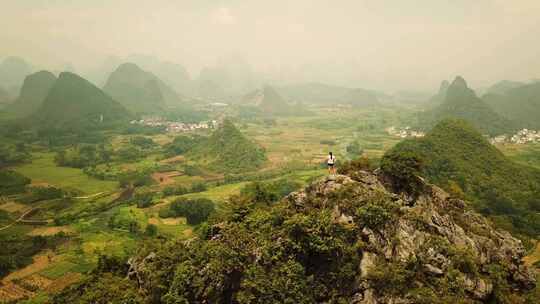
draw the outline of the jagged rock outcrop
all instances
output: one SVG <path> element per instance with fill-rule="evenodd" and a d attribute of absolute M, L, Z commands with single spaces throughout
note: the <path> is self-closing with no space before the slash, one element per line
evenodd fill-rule
<path fill-rule="evenodd" d="M 152 288 L 146 284 L 148 281 L 144 279 L 148 276 L 148 271 L 150 271 L 148 265 L 151 262 L 156 259 L 156 252 L 151 252 L 146 256 L 141 258 L 137 257 L 132 257 L 127 261 L 128 267 L 128 272 L 126 277 L 129 279 L 135 280 L 140 289 Z"/>
<path fill-rule="evenodd" d="M 363 251 L 359 269 L 360 285 L 356 298 L 358 303 L 413 303 L 407 299 L 407 291 L 402 292 L 401 298 L 389 297 L 383 294 L 378 294 L 370 285 L 370 271 L 375 268 L 377 263 L 404 263 L 413 259 L 422 262 L 422 270 L 426 276 L 441 277 L 449 271 L 461 267 L 449 256 L 448 248 L 469 254 L 478 269 L 474 277 L 463 273 L 461 279 L 469 297 L 476 300 L 486 300 L 493 292 L 493 282 L 481 277 L 488 274 L 489 265 L 507 265 L 510 272 L 509 284 L 515 288 L 532 289 L 535 285 L 535 274 L 522 264 L 522 259 L 525 254 L 521 241 L 511 236 L 508 232 L 495 230 L 484 217 L 467 208 L 467 203 L 459 199 L 455 199 L 438 187 L 424 182 L 424 190 L 416 199 L 403 194 L 390 193 L 376 175 L 363 171 L 359 171 L 350 176 L 340 176 L 325 178 L 302 191 L 291 194 L 286 199 L 295 206 L 307 206 L 316 198 L 329 197 L 333 193 L 346 187 L 349 194 L 349 199 L 364 200 L 369 196 L 382 194 L 389 197 L 400 211 L 393 225 L 387 225 L 380 229 L 363 228 L 360 233 L 368 249 Z M 333 210 L 347 210 L 348 201 L 343 204 L 338 200 Z M 335 214 L 335 219 L 353 218 L 344 211 L 340 214 Z M 434 240 L 446 242 L 446 247 L 434 242 Z"/>

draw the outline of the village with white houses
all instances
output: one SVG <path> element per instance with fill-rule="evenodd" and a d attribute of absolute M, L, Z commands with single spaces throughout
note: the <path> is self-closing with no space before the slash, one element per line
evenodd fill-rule
<path fill-rule="evenodd" d="M 204 129 L 214 129 L 218 127 L 218 120 L 204 121 L 196 123 L 187 123 L 175 121 L 168 121 L 161 117 L 157 116 L 152 116 L 150 117 L 144 117 L 139 120 L 134 120 L 129 123 L 133 124 L 137 124 L 152 127 L 165 127 L 166 132 L 171 133 L 180 133 L 187 132 Z"/>
<path fill-rule="evenodd" d="M 506 143 L 515 144 L 519 144 L 540 143 L 540 130 L 523 129 L 518 131 L 514 134 L 510 136 L 506 134 L 500 135 L 495 137 L 489 138 L 490 144 L 502 144 Z M 385 129 L 388 134 L 395 137 L 404 138 L 420 138 L 425 136 L 424 132 L 411 129 L 408 125 L 407 127 L 397 128 L 392 126 Z"/>
<path fill-rule="evenodd" d="M 526 129 L 522 129 L 515 134 L 511 136 L 505 134 L 494 137 L 489 140 L 493 144 L 500 144 L 504 143 L 521 144 L 536 143 L 540 143 L 540 131 Z"/>
<path fill-rule="evenodd" d="M 385 130 L 389 135 L 402 138 L 412 138 L 410 137 L 416 138 L 420 138 L 425 136 L 425 132 L 417 131 L 410 128 L 412 127 L 407 126 L 403 128 L 397 128 L 393 126 L 386 128 Z"/>

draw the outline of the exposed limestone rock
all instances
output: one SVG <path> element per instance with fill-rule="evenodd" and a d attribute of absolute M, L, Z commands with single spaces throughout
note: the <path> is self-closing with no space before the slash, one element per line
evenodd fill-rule
<path fill-rule="evenodd" d="M 354 220 L 352 216 L 348 215 L 345 214 L 340 212 L 339 207 L 340 206 L 336 205 L 333 210 L 333 212 L 332 214 L 335 222 L 341 224 L 353 224 Z"/>
<path fill-rule="evenodd" d="M 493 284 L 489 283 L 482 279 L 478 279 L 474 280 L 468 277 L 467 276 L 464 280 L 465 289 L 472 294 L 473 298 L 480 300 L 486 299 L 491 293 L 493 290 Z"/>
<path fill-rule="evenodd" d="M 376 298 L 375 293 L 373 289 L 368 289 L 364 291 L 362 299 L 359 303 L 362 304 L 377 304 L 378 302 Z"/>
<path fill-rule="evenodd" d="M 425 264 L 424 266 L 427 272 L 432 275 L 437 276 L 442 276 L 444 274 L 443 270 L 430 264 Z"/>
<path fill-rule="evenodd" d="M 354 211 L 366 202 L 381 201 L 394 212 L 394 217 L 383 227 L 364 227 L 358 232 L 364 244 L 359 265 L 359 278 L 358 291 L 353 297 L 352 303 L 372 304 L 415 303 L 406 289 L 393 291 L 401 296 L 386 294 L 376 289 L 371 285 L 371 273 L 382 263 L 406 263 L 410 261 L 417 261 L 421 263 L 424 275 L 435 277 L 444 277 L 450 269 L 460 269 L 459 260 L 470 256 L 474 265 L 479 273 L 462 274 L 461 281 L 467 295 L 472 300 L 485 300 L 492 294 L 494 287 L 489 278 L 487 270 L 490 264 L 508 265 L 511 274 L 507 283 L 515 289 L 529 290 L 535 286 L 535 275 L 520 262 L 525 253 L 521 241 L 511 236 L 508 232 L 495 230 L 484 217 L 470 210 L 466 201 L 453 198 L 443 190 L 422 180 L 424 190 L 414 198 L 402 193 L 392 193 L 385 185 L 382 177 L 370 172 L 359 171 L 347 176 L 338 175 L 322 179 L 301 191 L 290 194 L 285 200 L 289 204 L 299 209 L 318 206 L 332 208 L 332 214 L 336 223 L 347 225 L 355 221 Z"/>
<path fill-rule="evenodd" d="M 127 278 L 131 279 L 136 280 L 141 290 L 144 290 L 149 282 L 145 279 L 148 274 L 149 269 L 148 268 L 148 263 L 151 263 L 156 257 L 156 253 L 152 252 L 141 260 L 140 260 L 135 257 L 130 258 L 127 263 L 129 267 L 127 275 Z"/>
<path fill-rule="evenodd" d="M 376 259 L 376 255 L 372 253 L 365 251 L 367 252 L 363 252 L 363 254 L 362 258 L 360 262 L 360 278 L 365 278 L 368 276 L 369 272 L 375 265 Z"/>

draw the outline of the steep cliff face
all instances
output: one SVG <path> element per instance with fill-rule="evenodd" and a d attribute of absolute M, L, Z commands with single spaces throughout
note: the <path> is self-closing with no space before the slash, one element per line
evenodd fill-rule
<path fill-rule="evenodd" d="M 506 232 L 493 229 L 487 220 L 469 209 L 466 202 L 451 197 L 440 188 L 419 180 L 420 189 L 413 196 L 392 191 L 388 179 L 380 173 L 359 170 L 349 174 L 326 177 L 283 199 L 280 203 L 269 208 L 250 208 L 244 203 L 232 208 L 227 220 L 219 222 L 208 229 L 205 240 L 193 239 L 186 242 L 170 244 L 158 250 L 131 259 L 129 275 L 145 296 L 166 303 L 358 303 L 364 304 L 417 303 L 519 303 L 527 297 L 525 293 L 536 286 L 534 273 L 522 264 L 524 250 L 521 242 Z"/>

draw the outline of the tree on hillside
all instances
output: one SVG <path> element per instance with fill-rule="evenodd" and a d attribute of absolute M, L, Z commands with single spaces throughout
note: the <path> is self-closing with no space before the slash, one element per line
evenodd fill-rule
<path fill-rule="evenodd" d="M 423 166 L 423 162 L 420 157 L 420 156 L 412 152 L 406 151 L 405 152 L 399 151 L 398 152 L 385 155 L 381 162 L 381 171 L 390 177 L 391 181 L 398 190 L 404 191 L 413 194 L 421 189 L 419 177 L 422 173 Z"/>
<path fill-rule="evenodd" d="M 181 198 L 173 202 L 170 207 L 173 216 L 181 216 L 186 217 L 188 224 L 192 225 L 196 225 L 201 223 L 207 220 L 210 214 L 214 212 L 215 208 L 214 202 L 208 199 L 193 199 L 193 200 Z"/>

